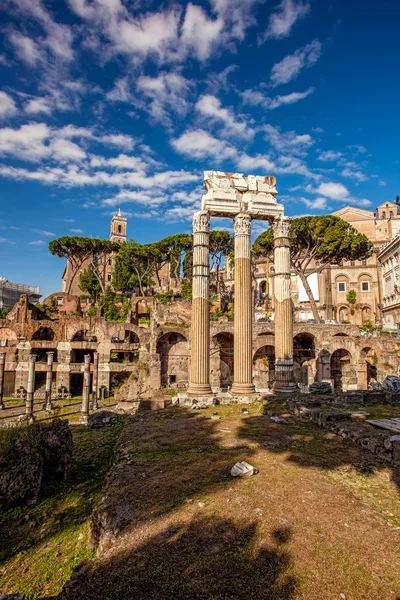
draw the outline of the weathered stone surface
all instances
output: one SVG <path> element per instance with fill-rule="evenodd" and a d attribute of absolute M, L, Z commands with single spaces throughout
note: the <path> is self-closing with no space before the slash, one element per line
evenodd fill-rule
<path fill-rule="evenodd" d="M 100 411 L 90 415 L 88 419 L 88 424 L 90 428 L 94 429 L 104 427 L 108 423 L 113 420 L 118 419 L 118 415 L 111 411 Z"/>
<path fill-rule="evenodd" d="M 52 423 L 40 423 L 29 427 L 13 428 L 1 432 L 0 464 L 0 504 L 13 504 L 22 502 L 35 503 L 40 492 L 42 482 L 44 478 L 53 478 L 54 476 L 66 478 L 70 470 L 73 446 L 72 435 L 68 425 L 68 421 L 57 420 Z"/>
<path fill-rule="evenodd" d="M 309 387 L 310 392 L 313 394 L 328 394 L 332 393 L 332 387 L 330 383 L 328 382 L 313 382 Z"/>

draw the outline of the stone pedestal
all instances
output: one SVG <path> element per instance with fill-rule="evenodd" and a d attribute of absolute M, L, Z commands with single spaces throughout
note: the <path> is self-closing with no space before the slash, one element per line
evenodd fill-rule
<path fill-rule="evenodd" d="M 82 401 L 81 416 L 80 421 L 85 424 L 88 422 L 89 410 L 89 404 L 90 382 L 90 363 L 91 359 L 90 355 L 85 355 L 84 358 L 83 388 L 82 393 Z"/>
<path fill-rule="evenodd" d="M 296 391 L 296 387 L 294 381 L 293 366 L 293 323 L 292 302 L 290 293 L 291 289 L 290 233 L 290 219 L 286 217 L 275 219 L 273 225 L 275 245 L 274 252 L 275 273 L 274 284 L 275 330 L 275 383 L 274 388 L 275 392 L 288 393 Z"/>
<path fill-rule="evenodd" d="M 239 213 L 234 219 L 235 245 L 234 298 L 234 380 L 231 390 L 232 396 L 247 396 L 255 393 L 255 388 L 253 383 L 252 346 L 252 315 L 253 311 L 251 277 L 250 237 L 251 233 L 251 215 L 244 213 Z"/>
<path fill-rule="evenodd" d="M 52 388 L 53 370 L 53 366 L 54 352 L 47 352 L 47 361 L 46 380 L 45 403 L 45 410 L 49 411 L 52 410 Z"/>
<path fill-rule="evenodd" d="M 0 410 L 4 408 L 3 398 L 4 390 L 4 382 L 5 364 L 6 354 L 4 353 L 0 353 Z"/>
<path fill-rule="evenodd" d="M 34 401 L 35 379 L 35 371 L 36 355 L 31 354 L 29 358 L 29 363 L 28 382 L 27 386 L 26 409 L 26 414 L 28 421 L 33 420 L 33 405 Z"/>
<path fill-rule="evenodd" d="M 207 211 L 200 211 L 194 214 L 193 223 L 193 271 L 192 304 L 191 345 L 191 356 L 189 386 L 187 390 L 188 396 L 206 396 L 212 393 L 210 382 L 210 361 L 209 304 L 209 231 L 210 219 Z"/>

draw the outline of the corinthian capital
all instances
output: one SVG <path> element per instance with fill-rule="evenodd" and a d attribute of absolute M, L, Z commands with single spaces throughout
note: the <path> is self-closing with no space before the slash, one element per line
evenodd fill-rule
<path fill-rule="evenodd" d="M 272 225 L 274 233 L 274 238 L 278 238 L 282 237 L 289 238 L 290 236 L 291 219 L 288 217 L 281 217 L 274 220 Z"/>
<path fill-rule="evenodd" d="M 204 232 L 208 233 L 210 226 L 210 217 L 208 211 L 199 211 L 194 213 L 193 220 L 193 232 L 196 233 Z"/>
<path fill-rule="evenodd" d="M 235 235 L 246 235 L 251 236 L 251 216 L 245 213 L 239 213 L 234 220 L 234 231 Z"/>

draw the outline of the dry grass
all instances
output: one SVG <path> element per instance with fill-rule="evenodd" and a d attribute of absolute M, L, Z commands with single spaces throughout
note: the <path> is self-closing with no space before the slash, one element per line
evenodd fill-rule
<path fill-rule="evenodd" d="M 346 441 L 322 430 L 313 424 L 288 416 L 288 425 L 276 424 L 269 419 L 272 414 L 285 414 L 283 405 L 250 406 L 248 415 L 243 415 L 240 406 L 219 407 L 200 411 L 190 411 L 173 408 L 145 415 L 125 428 L 120 439 L 120 457 L 106 491 L 110 528 L 123 524 L 123 532 L 104 554 L 89 566 L 82 581 L 71 597 L 88 600 L 155 599 L 262 600 L 395 600 L 400 596 L 399 503 L 398 476 L 368 453 Z M 231 480 L 229 469 L 237 460 L 247 460 L 261 470 L 256 477 Z M 216 409 L 221 419 L 210 419 Z"/>

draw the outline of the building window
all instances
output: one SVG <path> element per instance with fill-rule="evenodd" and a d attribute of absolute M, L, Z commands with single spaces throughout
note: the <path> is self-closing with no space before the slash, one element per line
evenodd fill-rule
<path fill-rule="evenodd" d="M 338 292 L 346 292 L 346 283 L 344 282 L 338 282 Z"/>
<path fill-rule="evenodd" d="M 121 234 L 122 230 L 121 226 L 119 224 L 118 226 L 118 233 Z"/>
<path fill-rule="evenodd" d="M 388 214 L 390 214 L 390 218 L 394 217 L 393 216 L 393 211 L 389 211 L 391 212 Z"/>
<path fill-rule="evenodd" d="M 382 213 L 382 218 L 385 219 L 386 217 L 386 213 L 384 210 Z"/>
<path fill-rule="evenodd" d="M 112 264 L 112 258 L 109 258 L 108 261 L 108 265 L 111 266 Z"/>
<path fill-rule="evenodd" d="M 355 266 L 355 261 L 353 260 L 350 261 L 350 266 Z"/>
<path fill-rule="evenodd" d="M 111 282 L 112 278 L 112 274 L 110 273 L 108 273 L 107 277 L 107 281 L 110 282 Z"/>
<path fill-rule="evenodd" d="M 367 265 L 367 260 L 365 259 L 362 260 L 362 265 L 365 266 Z"/>
<path fill-rule="evenodd" d="M 370 290 L 370 282 L 368 281 L 362 281 L 361 284 L 361 291 L 365 292 L 369 292 Z"/>

